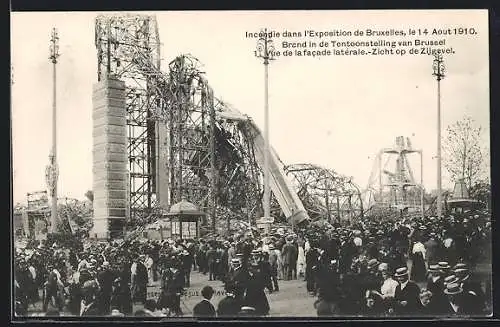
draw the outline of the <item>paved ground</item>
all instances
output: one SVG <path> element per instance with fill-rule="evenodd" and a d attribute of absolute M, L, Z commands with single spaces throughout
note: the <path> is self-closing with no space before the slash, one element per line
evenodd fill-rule
<path fill-rule="evenodd" d="M 316 313 L 313 305 L 315 298 L 308 295 L 305 287 L 306 285 L 303 280 L 293 280 L 291 281 L 279 281 L 280 291 L 271 294 L 267 294 L 268 300 L 270 304 L 270 316 L 291 316 L 314 317 Z M 181 308 L 185 316 L 192 316 L 192 309 L 198 302 L 202 300 L 201 290 L 204 286 L 209 285 L 213 287 L 216 292 L 211 301 L 216 308 L 218 303 L 224 296 L 224 290 L 222 281 L 208 281 L 208 275 L 204 275 L 197 272 L 192 272 L 191 277 L 191 286 L 187 290 L 186 295 L 181 298 Z M 35 307 L 30 306 L 29 314 L 36 314 L 42 312 L 42 303 L 38 302 Z M 143 308 L 142 304 L 134 304 L 133 311 Z M 147 289 L 153 291 L 154 286 Z M 69 315 L 69 313 L 63 313 L 63 315 Z"/>
<path fill-rule="evenodd" d="M 307 294 L 305 281 L 301 280 L 294 280 L 290 281 L 279 281 L 280 291 L 267 294 L 268 300 L 270 304 L 270 316 L 300 316 L 307 317 L 316 316 L 316 312 L 313 306 L 315 298 Z M 216 308 L 218 303 L 224 296 L 224 291 L 222 281 L 208 281 L 208 275 L 203 275 L 197 272 L 193 272 L 191 279 L 191 286 L 187 291 L 187 295 L 182 298 L 181 308 L 186 316 L 190 316 L 192 312 L 192 308 L 202 299 L 201 290 L 205 285 L 209 285 L 213 287 L 216 292 L 211 301 Z"/>

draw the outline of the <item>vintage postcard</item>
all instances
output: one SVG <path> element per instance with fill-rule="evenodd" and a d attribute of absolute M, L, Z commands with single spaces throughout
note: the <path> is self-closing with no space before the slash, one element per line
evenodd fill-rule
<path fill-rule="evenodd" d="M 14 317 L 131 317 L 186 318 L 291 317 L 451 318 L 490 317 L 492 313 L 491 219 L 488 10 L 448 10 L 312 11 L 24 12 L 11 13 L 12 99 L 14 276 L 12 306 Z"/>

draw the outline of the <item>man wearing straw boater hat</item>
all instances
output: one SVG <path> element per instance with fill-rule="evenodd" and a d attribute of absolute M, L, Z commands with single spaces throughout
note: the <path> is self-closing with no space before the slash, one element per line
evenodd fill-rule
<path fill-rule="evenodd" d="M 247 287 L 244 300 L 244 304 L 251 307 L 255 308 L 255 313 L 260 316 L 266 316 L 269 312 L 270 309 L 268 300 L 264 291 L 264 290 L 267 285 L 266 277 L 263 272 L 258 261 L 256 260 L 252 260 L 248 272 L 249 274 L 247 282 Z M 254 252 L 257 256 L 259 254 Z"/>
<path fill-rule="evenodd" d="M 443 276 L 444 274 L 437 264 L 433 264 L 429 266 L 429 277 L 427 283 L 427 290 L 428 290 L 434 295 L 439 294 L 443 294 L 444 288 L 444 281 Z"/>
<path fill-rule="evenodd" d="M 454 275 L 448 275 L 444 280 L 444 288 L 445 290 L 448 284 L 458 283 L 460 280 L 459 278 Z"/>
<path fill-rule="evenodd" d="M 473 314 L 482 314 L 485 307 L 485 299 L 486 297 L 479 282 L 473 281 L 470 275 L 470 272 L 467 265 L 463 263 L 458 263 L 460 264 L 455 265 L 453 271 L 455 275 L 459 280 L 460 287 L 463 289 L 464 299 L 467 305 L 470 309 Z"/>
<path fill-rule="evenodd" d="M 290 234 L 286 238 L 286 243 L 282 249 L 282 254 L 284 270 L 284 280 L 289 280 L 296 276 L 296 272 L 297 250 L 293 244 L 293 238 Z"/>
<path fill-rule="evenodd" d="M 465 305 L 464 300 L 463 293 L 463 289 L 461 288 L 459 283 L 451 283 L 447 285 L 444 291 L 448 299 L 447 307 L 442 309 L 447 309 L 443 313 L 455 316 L 458 315 L 468 315 L 469 313 Z"/>
<path fill-rule="evenodd" d="M 421 307 L 420 296 L 420 289 L 418 285 L 412 281 L 409 280 L 408 269 L 407 267 L 401 267 L 396 270 L 395 277 L 399 284 L 396 288 L 394 297 L 395 303 L 395 313 L 399 315 L 404 315 L 408 316 L 420 311 Z"/>
<path fill-rule="evenodd" d="M 225 283 L 231 283 L 233 288 L 233 293 L 238 301 L 242 302 L 244 297 L 245 292 L 247 288 L 247 285 L 249 277 L 247 269 L 243 265 L 243 254 L 236 254 L 236 257 L 232 259 L 231 266 L 232 264 L 231 271 Z"/>
<path fill-rule="evenodd" d="M 438 262 L 438 266 L 441 271 L 443 271 L 444 276 L 448 276 L 450 275 L 450 271 L 451 267 L 448 262 L 444 261 L 440 262 Z"/>
<path fill-rule="evenodd" d="M 428 313 L 442 314 L 443 309 L 441 308 L 446 307 L 447 299 L 444 293 L 445 285 L 444 274 L 437 264 L 429 265 L 429 277 L 427 283 L 427 289 L 431 294 L 430 303 L 428 307 Z M 448 280 L 448 282 L 453 281 L 453 280 Z M 452 275 L 452 279 L 455 277 Z"/>

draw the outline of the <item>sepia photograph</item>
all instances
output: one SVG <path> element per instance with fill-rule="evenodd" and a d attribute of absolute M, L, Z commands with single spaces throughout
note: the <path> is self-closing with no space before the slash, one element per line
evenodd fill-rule
<path fill-rule="evenodd" d="M 312 317 L 393 319 L 402 318 L 451 318 L 492 317 L 492 218 L 490 144 L 489 27 L 487 10 L 277 10 L 273 11 L 30 12 L 12 12 L 11 17 L 12 258 L 11 319 L 37 317 L 88 319 L 92 317 L 140 319 L 215 319 Z"/>

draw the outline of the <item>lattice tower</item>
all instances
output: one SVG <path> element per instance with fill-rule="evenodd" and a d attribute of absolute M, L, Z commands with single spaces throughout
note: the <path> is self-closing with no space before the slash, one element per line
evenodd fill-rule
<path fill-rule="evenodd" d="M 383 148 L 377 154 L 367 188 L 364 194 L 364 200 L 367 208 L 394 210 L 396 211 L 405 210 L 416 212 L 422 212 L 422 197 L 423 185 L 415 180 L 412 168 L 409 159 L 409 155 L 416 154 L 422 154 L 421 150 L 413 149 L 409 138 L 405 138 L 401 136 L 396 138 L 395 146 L 388 148 Z M 393 166 L 392 170 L 390 167 L 391 163 Z"/>
<path fill-rule="evenodd" d="M 164 83 L 163 77 L 160 73 L 160 46 L 157 23 L 153 16 L 139 15 L 108 15 L 97 17 L 95 21 L 95 42 L 97 50 L 98 64 L 98 81 L 112 75 L 126 83 L 126 105 L 127 117 L 125 117 L 128 127 L 128 145 L 127 149 L 129 162 L 129 184 L 128 188 L 130 201 L 129 211 L 128 215 L 147 214 L 155 204 L 157 149 L 157 139 L 155 114 L 161 110 L 162 100 L 160 89 Z"/>
<path fill-rule="evenodd" d="M 350 178 L 339 174 L 332 169 L 328 169 L 312 164 L 294 164 L 285 166 L 285 171 L 295 184 L 299 197 L 302 201 L 311 219 L 326 219 L 331 222 L 349 222 L 357 220 L 363 217 L 363 205 L 359 188 Z"/>
<path fill-rule="evenodd" d="M 96 20 L 96 44 L 98 55 L 98 80 L 111 75 L 125 81 L 127 97 L 128 150 L 130 177 L 130 206 L 132 217 L 139 212 L 149 212 L 155 205 L 155 200 L 169 206 L 183 198 L 196 204 L 214 218 L 216 206 L 224 206 L 243 215 L 249 216 L 259 209 L 261 172 L 255 161 L 251 131 L 244 122 L 216 120 L 216 112 L 224 110 L 225 103 L 215 98 L 197 59 L 190 55 L 181 55 L 170 62 L 168 75 L 160 70 L 160 45 L 156 20 L 153 16 L 123 15 L 119 16 L 99 16 Z M 158 173 L 165 169 L 168 176 L 162 183 L 167 185 L 167 191 L 157 192 L 160 181 Z M 166 131 L 164 138 L 159 134 L 162 129 Z"/>

